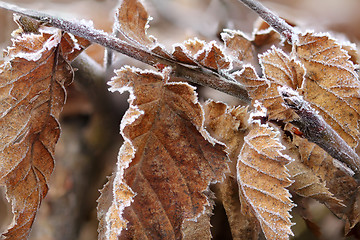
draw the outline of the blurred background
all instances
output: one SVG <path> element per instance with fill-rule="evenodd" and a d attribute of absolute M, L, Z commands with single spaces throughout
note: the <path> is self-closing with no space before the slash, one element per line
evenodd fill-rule
<path fill-rule="evenodd" d="M 145 65 L 123 56 L 115 54 L 114 63 L 111 69 L 103 70 L 104 48 L 93 44 L 86 52 L 91 59 L 83 57 L 75 63 L 76 72 L 75 81 L 68 91 L 68 99 L 61 118 L 62 134 L 56 149 L 56 167 L 50 185 L 50 191 L 43 203 L 37 217 L 30 240 L 66 240 L 70 239 L 89 240 L 97 240 L 96 199 L 100 196 L 98 191 L 104 185 L 114 169 L 118 151 L 123 141 L 118 133 L 120 120 L 127 107 L 127 95 L 109 94 L 106 89 L 106 83 L 113 75 L 113 69 L 129 63 L 146 69 Z M 153 19 L 150 23 L 149 33 L 155 37 L 171 51 L 172 44 L 181 42 L 189 38 L 197 37 L 204 40 L 219 40 L 219 35 L 224 28 L 241 30 L 251 36 L 254 24 L 258 16 L 236 0 L 143 0 Z M 339 39 L 349 40 L 357 45 L 360 38 L 360 0 L 273 0 L 261 2 L 284 18 L 296 24 L 300 29 L 312 29 L 317 31 L 330 32 Z M 108 32 L 112 32 L 113 16 L 118 2 L 114 0 L 23 0 L 21 1 L 7 1 L 24 7 L 44 11 L 53 15 L 69 18 L 92 20 L 95 27 Z M 343 223 L 335 218 L 326 208 L 315 202 L 309 202 L 315 227 L 298 217 L 301 209 L 294 209 L 294 220 L 297 224 L 292 228 L 297 239 L 326 239 L 333 240 L 342 239 Z M 10 38 L 11 32 L 17 28 L 10 12 L 0 9 L 0 48 L 2 49 L 11 44 Z M 216 206 L 215 211 L 217 217 L 212 219 L 214 239 L 228 239 L 229 230 L 226 224 L 225 212 L 221 206 Z M 0 189 L 0 231 L 4 231 L 12 219 L 11 208 L 4 197 L 3 189 Z M 236 99 L 211 89 L 199 88 L 201 100 L 211 97 L 234 105 L 240 103 Z M 96 81 L 96 87 L 86 87 L 87 81 Z M 82 65 L 81 62 L 91 62 L 90 66 Z M 321 231 L 322 238 L 318 236 L 315 231 Z"/>

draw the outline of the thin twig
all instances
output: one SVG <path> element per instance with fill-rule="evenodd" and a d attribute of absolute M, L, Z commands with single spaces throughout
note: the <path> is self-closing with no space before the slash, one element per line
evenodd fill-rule
<path fill-rule="evenodd" d="M 285 37 L 288 41 L 292 43 L 295 39 L 293 39 L 295 35 L 294 32 L 295 34 L 294 28 L 288 24 L 282 19 L 277 15 L 260 3 L 255 0 L 238 0 L 248 7 L 254 11 L 266 22 L 272 27 L 280 34 Z"/>
<path fill-rule="evenodd" d="M 234 96 L 246 102 L 250 102 L 247 92 L 243 87 L 243 86 L 234 80 L 228 75 L 222 75 L 204 68 L 189 66 L 179 63 L 174 60 L 165 58 L 161 56 L 139 47 L 131 45 L 100 30 L 93 28 L 93 26 L 76 21 L 70 21 L 35 11 L 26 9 L 0 1 L 0 7 L 26 16 L 73 34 L 86 39 L 90 41 L 111 49 L 155 67 L 158 63 L 173 67 L 173 76 L 180 77 L 197 84 L 210 87 Z"/>
<path fill-rule="evenodd" d="M 315 143 L 336 159 L 347 165 L 358 175 L 360 174 L 360 158 L 356 153 L 338 134 L 310 105 L 307 101 L 306 101 L 295 91 L 287 87 L 280 87 L 278 90 L 286 105 L 295 111 L 299 115 L 300 119 L 299 121 L 294 121 L 293 124 L 300 128 L 305 137 L 310 141 Z"/>

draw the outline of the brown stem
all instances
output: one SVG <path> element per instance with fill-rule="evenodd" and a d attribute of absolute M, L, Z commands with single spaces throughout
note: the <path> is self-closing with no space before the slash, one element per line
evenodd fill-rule
<path fill-rule="evenodd" d="M 263 5 L 255 0 L 238 0 L 248 7 L 254 11 L 266 22 L 272 27 L 280 34 L 285 37 L 288 41 L 292 43 L 295 39 L 292 38 L 296 35 L 294 35 L 295 32 L 293 28 L 282 19 Z"/>
<path fill-rule="evenodd" d="M 179 63 L 174 60 L 165 58 L 149 51 L 147 49 L 132 45 L 126 42 L 112 36 L 100 30 L 96 29 L 91 26 L 81 23 L 75 20 L 70 21 L 35 11 L 26 9 L 0 1 L 0 7 L 26 16 L 73 34 L 86 39 L 92 42 L 114 50 L 128 56 L 155 67 L 158 63 L 173 67 L 174 75 L 185 79 L 190 82 L 196 83 L 201 85 L 210 87 L 234 96 L 246 102 L 251 102 L 246 90 L 237 82 L 228 75 L 222 75 L 204 68 L 191 66 Z"/>
<path fill-rule="evenodd" d="M 295 111 L 300 116 L 300 120 L 293 123 L 300 128 L 306 138 L 310 141 L 315 143 L 336 159 L 347 165 L 358 175 L 360 172 L 360 158 L 356 153 L 338 134 L 331 126 L 327 124 L 325 120 L 311 107 L 309 103 L 302 98 L 297 92 L 287 87 L 280 87 L 278 90 L 286 105 Z"/>

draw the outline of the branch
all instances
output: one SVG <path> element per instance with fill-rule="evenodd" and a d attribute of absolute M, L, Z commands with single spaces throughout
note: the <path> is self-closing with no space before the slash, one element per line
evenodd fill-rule
<path fill-rule="evenodd" d="M 227 75 L 220 75 L 220 74 L 201 67 L 188 66 L 184 64 L 181 64 L 172 59 L 168 59 L 142 48 L 137 47 L 110 35 L 100 30 L 93 28 L 93 26 L 85 24 L 75 20 L 70 21 L 39 12 L 22 8 L 17 6 L 0 1 L 0 7 L 14 12 L 37 20 L 48 25 L 52 26 L 86 39 L 90 41 L 111 49 L 150 65 L 155 66 L 160 63 L 172 67 L 174 76 L 183 78 L 188 81 L 201 85 L 210 87 L 234 96 L 246 102 L 251 102 L 246 90 L 243 87 L 243 86 Z"/>
<path fill-rule="evenodd" d="M 304 100 L 297 92 L 287 87 L 279 87 L 278 90 L 286 105 L 295 111 L 300 116 L 300 121 L 293 122 L 293 124 L 300 128 L 306 138 L 310 141 L 315 143 L 336 159 L 350 167 L 357 175 L 360 174 L 360 158 L 356 153 L 338 134 L 331 126 L 327 124 L 323 118 L 311 107 L 309 103 Z"/>
<path fill-rule="evenodd" d="M 280 34 L 286 38 L 290 43 L 293 43 L 295 39 L 295 32 L 293 27 L 288 24 L 282 19 L 263 5 L 255 0 L 238 0 L 248 7 L 254 11 L 266 22 L 272 27 Z"/>

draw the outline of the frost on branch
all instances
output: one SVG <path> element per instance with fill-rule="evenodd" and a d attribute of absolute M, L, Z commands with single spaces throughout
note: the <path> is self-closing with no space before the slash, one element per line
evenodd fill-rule
<path fill-rule="evenodd" d="M 242 207 L 243 211 L 252 213 L 258 220 L 267 239 L 289 239 L 289 235 L 293 235 L 290 228 L 292 224 L 290 220 L 291 216 L 289 212 L 294 205 L 290 199 L 290 194 L 287 188 L 293 183 L 290 179 L 286 165 L 293 160 L 288 156 L 282 153 L 285 148 L 280 141 L 279 136 L 279 131 L 271 127 L 267 124 L 261 124 L 259 120 L 253 120 L 249 127 L 250 131 L 244 139 L 245 142 L 242 148 L 238 159 L 237 170 L 237 176 Z"/>
<path fill-rule="evenodd" d="M 130 163 L 123 173 L 116 173 L 117 176 L 123 176 L 120 181 L 128 185 L 135 194 L 129 207 L 121 206 L 116 209 L 125 208 L 120 221 L 127 221 L 126 229 L 121 228 L 120 239 L 142 239 L 146 238 L 171 239 L 178 239 L 183 236 L 182 229 L 185 220 L 189 224 L 193 220 L 195 227 L 197 219 L 208 212 L 204 210 L 211 204 L 205 194 L 209 193 L 208 184 L 221 181 L 228 169 L 228 159 L 222 146 L 214 142 L 203 127 L 203 111 L 197 100 L 196 94 L 193 87 L 185 83 L 173 82 L 166 69 L 162 74 L 158 73 L 125 67 L 117 71 L 117 75 L 110 83 L 112 91 L 130 91 L 130 109 L 123 119 L 121 125 L 122 136 L 130 142 L 135 151 Z M 129 157 L 121 150 L 119 155 L 118 166 L 125 166 L 124 160 L 128 161 Z M 112 196 L 119 196 L 124 189 L 113 186 Z M 116 223 L 117 219 L 111 217 L 106 220 L 108 224 L 121 225 Z M 108 216 L 118 216 L 122 211 L 105 213 Z"/>
<path fill-rule="evenodd" d="M 60 133 L 58 118 L 66 99 L 65 87 L 73 80 L 73 70 L 69 64 L 83 49 L 89 45 L 88 41 L 76 38 L 68 34 L 62 34 L 60 30 L 48 27 L 40 27 L 39 33 L 22 33 L 18 31 L 17 36 L 13 40 L 13 46 L 8 48 L 4 62 L 0 68 L 0 90 L 1 94 L 0 105 L 0 184 L 5 186 L 7 199 L 11 202 L 14 215 L 13 223 L 8 231 L 3 234 L 4 239 L 26 239 L 30 231 L 41 202 L 48 192 L 48 182 L 54 167 L 54 149 Z"/>

